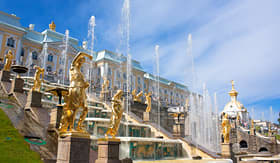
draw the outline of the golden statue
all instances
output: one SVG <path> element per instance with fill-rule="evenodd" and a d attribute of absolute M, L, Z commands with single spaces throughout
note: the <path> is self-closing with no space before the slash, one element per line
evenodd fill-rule
<path fill-rule="evenodd" d="M 123 109 L 122 102 L 121 97 L 122 99 L 123 92 L 122 90 L 118 90 L 116 94 L 113 96 L 112 101 L 112 113 L 110 121 L 110 125 L 105 135 L 106 138 L 108 138 L 108 135 L 111 135 L 114 139 L 118 132 L 119 126 L 122 116 L 124 110 Z"/>
<path fill-rule="evenodd" d="M 64 95 L 64 99 L 65 103 L 63 107 L 63 113 L 59 130 L 61 134 L 65 133 L 74 131 L 73 130 L 75 117 L 77 111 L 80 107 L 84 109 L 83 110 L 79 118 L 79 119 L 76 130 L 77 131 L 81 133 L 87 133 L 83 128 L 82 124 L 85 119 L 88 112 L 87 102 L 86 89 L 89 85 L 89 83 L 85 81 L 84 75 L 82 74 L 81 69 L 82 66 L 85 62 L 87 56 L 91 61 L 92 57 L 92 56 L 82 52 L 80 52 L 74 58 L 69 71 L 70 77 L 70 86 L 68 92 L 68 94 Z"/>
<path fill-rule="evenodd" d="M 136 96 L 134 100 L 134 101 L 141 102 L 141 98 L 143 95 L 143 91 L 140 91 Z"/>
<path fill-rule="evenodd" d="M 140 102 L 141 102 L 141 98 L 143 95 L 143 91 L 141 91 L 137 94 L 136 95 L 136 90 L 135 89 L 132 91 L 133 101 Z"/>
<path fill-rule="evenodd" d="M 10 70 L 12 63 L 13 58 L 13 54 L 11 50 L 10 49 L 6 55 L 5 56 L 5 60 L 6 58 L 4 68 L 3 70 L 7 71 L 11 71 Z"/>
<path fill-rule="evenodd" d="M 132 98 L 135 99 L 136 95 L 136 89 L 133 89 L 131 93 L 132 94 Z"/>
<path fill-rule="evenodd" d="M 102 89 L 100 94 L 100 98 L 103 98 L 105 93 L 108 91 L 109 85 L 110 84 L 109 80 L 105 77 L 103 79 Z"/>
<path fill-rule="evenodd" d="M 185 109 L 188 110 L 189 108 L 189 100 L 190 99 L 186 98 L 185 103 Z"/>
<path fill-rule="evenodd" d="M 34 84 L 32 88 L 32 91 L 35 91 L 40 92 L 41 84 L 43 82 L 44 74 L 44 68 L 41 68 L 38 66 L 33 67 L 37 70 L 36 71 L 34 77 Z M 42 78 L 39 77 L 42 75 Z"/>
<path fill-rule="evenodd" d="M 229 115 L 225 114 L 222 121 L 222 132 L 224 140 L 224 143 L 229 143 L 229 139 L 230 131 L 231 128 L 230 123 L 228 117 L 228 116 Z"/>
<path fill-rule="evenodd" d="M 150 112 L 151 108 L 151 94 L 152 94 L 150 91 L 149 93 L 145 93 L 146 100 L 145 103 L 146 105 L 147 103 L 146 112 Z"/>
<path fill-rule="evenodd" d="M 250 135 L 255 135 L 254 121 L 252 118 L 251 122 L 250 131 Z"/>

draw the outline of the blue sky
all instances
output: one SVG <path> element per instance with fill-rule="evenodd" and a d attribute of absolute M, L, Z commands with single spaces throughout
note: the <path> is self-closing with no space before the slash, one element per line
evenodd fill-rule
<path fill-rule="evenodd" d="M 236 88 L 239 92 L 239 99 L 250 111 L 254 106 L 255 118 L 260 118 L 263 111 L 266 119 L 270 118 L 269 107 L 273 106 L 274 114 L 273 120 L 276 121 L 280 107 L 280 92 L 279 81 L 280 57 L 279 53 L 280 23 L 280 1 L 276 0 L 201 0 L 131 0 L 131 20 L 130 39 L 132 57 L 140 61 L 146 71 L 153 72 L 153 62 L 154 48 L 157 43 L 160 47 L 160 76 L 186 84 L 191 86 L 191 58 L 187 54 L 187 35 L 191 32 L 193 39 L 193 51 L 197 83 L 197 87 L 202 87 L 202 83 L 206 83 L 207 87 L 211 93 L 217 92 L 221 110 L 230 97 L 226 94 L 231 89 L 230 80 L 236 80 Z M 35 24 L 35 30 L 42 31 L 47 28 L 49 23 L 54 20 L 57 26 L 57 31 L 63 33 L 69 28 L 70 36 L 87 41 L 88 21 L 93 14 L 96 18 L 96 29 L 95 50 L 107 49 L 115 51 L 119 48 L 120 40 L 120 29 L 121 11 L 123 0 L 82 0 L 76 1 L 72 0 L 22 1 L 16 0 L 12 1 L 1 0 L 0 10 L 9 13 L 13 13 L 20 17 L 22 25 Z"/>

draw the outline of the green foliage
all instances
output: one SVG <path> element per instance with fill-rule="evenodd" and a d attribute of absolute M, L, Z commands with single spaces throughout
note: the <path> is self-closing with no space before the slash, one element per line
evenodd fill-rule
<path fill-rule="evenodd" d="M 13 126 L 11 122 L 4 112 L 0 108 L 0 158 L 0 162 L 11 163 L 15 163 L 13 162 L 20 163 L 42 163 L 39 154 L 33 151 L 29 148 L 29 145 Z"/>
<path fill-rule="evenodd" d="M 255 126 L 255 128 L 257 132 L 261 131 L 261 127 L 259 126 Z"/>
<path fill-rule="evenodd" d="M 276 134 L 278 135 L 275 135 L 277 140 L 280 140 L 280 135 Z"/>

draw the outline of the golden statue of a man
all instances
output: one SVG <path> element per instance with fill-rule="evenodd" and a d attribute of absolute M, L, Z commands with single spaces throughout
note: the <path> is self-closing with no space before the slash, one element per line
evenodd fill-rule
<path fill-rule="evenodd" d="M 224 143 L 229 143 L 229 140 L 230 136 L 229 138 L 230 133 L 230 129 L 231 129 L 230 123 L 228 118 L 228 114 L 225 114 L 222 121 L 222 132 L 224 140 Z"/>
<path fill-rule="evenodd" d="M 32 91 L 35 91 L 40 92 L 41 84 L 43 82 L 44 74 L 44 68 L 41 68 L 38 66 L 33 67 L 37 70 L 36 71 L 34 77 L 34 84 L 32 88 Z M 42 75 L 42 78 L 39 77 Z"/>
<path fill-rule="evenodd" d="M 145 93 L 146 100 L 145 103 L 146 105 L 147 103 L 146 112 L 150 112 L 151 108 L 151 92 L 147 93 Z"/>
<path fill-rule="evenodd" d="M 124 110 L 123 109 L 122 102 L 121 97 L 122 99 L 123 92 L 122 90 L 118 90 L 116 94 L 113 96 L 112 101 L 112 113 L 110 121 L 110 125 L 105 135 L 106 139 L 110 134 L 114 139 L 118 132 L 119 126 L 122 116 Z"/>
<path fill-rule="evenodd" d="M 143 95 L 143 91 L 140 91 L 135 97 L 134 101 L 141 102 L 141 98 Z"/>
<path fill-rule="evenodd" d="M 11 65 L 12 65 L 12 61 L 14 57 L 13 58 L 13 54 L 11 50 L 9 50 L 7 54 L 5 56 L 5 61 L 4 70 L 6 71 L 10 71 Z"/>
<path fill-rule="evenodd" d="M 136 95 L 136 90 L 135 89 L 132 91 L 133 101 L 140 102 L 141 102 L 141 98 L 143 95 L 143 91 L 141 91 L 137 94 Z"/>
<path fill-rule="evenodd" d="M 80 52 L 74 58 L 69 71 L 70 77 L 70 85 L 69 89 L 68 94 L 64 96 L 64 99 L 65 103 L 63 107 L 63 111 L 64 111 L 61 121 L 60 130 L 60 132 L 68 132 L 68 126 L 69 128 L 69 132 L 73 131 L 74 122 L 76 113 L 79 108 L 83 108 L 83 110 L 79 118 L 79 119 L 76 130 L 79 132 L 86 132 L 84 129 L 82 124 L 85 119 L 88 112 L 87 102 L 86 89 L 89 85 L 89 83 L 85 81 L 84 75 L 82 74 L 81 69 L 82 65 L 86 62 L 86 57 L 90 59 L 91 61 L 92 57 L 92 56 L 82 52 Z"/>

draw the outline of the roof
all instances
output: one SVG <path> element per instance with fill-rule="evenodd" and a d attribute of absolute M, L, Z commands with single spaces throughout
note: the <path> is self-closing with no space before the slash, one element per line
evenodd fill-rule
<path fill-rule="evenodd" d="M 160 77 L 159 78 L 159 82 L 163 84 L 168 85 L 174 84 L 175 87 L 179 89 L 182 89 L 187 91 L 188 89 L 188 87 L 183 85 L 176 82 L 171 81 L 167 79 Z M 156 81 L 157 81 L 157 78 L 153 75 L 149 73 L 145 73 L 147 74 L 144 74 L 144 77 L 151 80 Z"/>

